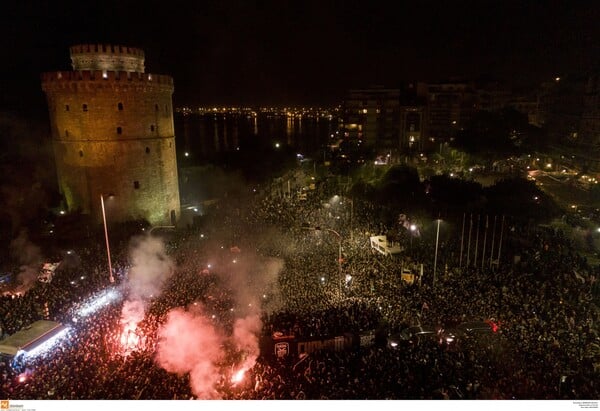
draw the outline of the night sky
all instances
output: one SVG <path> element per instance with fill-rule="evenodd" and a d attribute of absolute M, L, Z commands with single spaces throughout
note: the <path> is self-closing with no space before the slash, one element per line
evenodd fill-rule
<path fill-rule="evenodd" d="M 174 104 L 223 105 L 338 104 L 346 89 L 376 85 L 395 87 L 406 81 L 425 80 L 442 80 L 458 77 L 489 79 L 535 85 L 556 75 L 589 71 L 600 55 L 600 1 L 486 1 L 365 1 L 231 1 L 227 0 L 145 1 L 34 1 L 9 0 L 1 2 L 0 19 L 2 61 L 0 109 L 16 111 L 46 110 L 38 74 L 44 71 L 71 70 L 68 46 L 80 43 L 111 43 L 140 47 L 146 52 L 146 72 L 173 75 L 175 82 Z"/>

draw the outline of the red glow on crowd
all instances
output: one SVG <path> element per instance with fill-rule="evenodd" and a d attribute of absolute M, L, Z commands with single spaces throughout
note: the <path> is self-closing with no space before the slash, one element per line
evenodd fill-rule
<path fill-rule="evenodd" d="M 497 323 L 491 320 L 487 320 L 489 321 L 486 321 L 490 326 L 491 327 L 493 332 L 496 333 L 499 329 L 499 323 Z"/>
<path fill-rule="evenodd" d="M 233 375 L 231 379 L 232 384 L 236 384 L 240 382 L 244 379 L 244 376 L 246 371 L 245 369 L 241 369 L 236 372 Z"/>
<path fill-rule="evenodd" d="M 141 342 L 141 338 L 137 333 L 135 328 L 131 328 L 129 323 L 124 328 L 121 333 L 120 339 L 121 349 L 124 355 L 127 355 L 134 351 L 140 349 Z"/>

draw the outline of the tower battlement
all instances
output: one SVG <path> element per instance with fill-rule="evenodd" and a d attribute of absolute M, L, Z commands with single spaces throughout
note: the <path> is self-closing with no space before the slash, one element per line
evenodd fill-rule
<path fill-rule="evenodd" d="M 70 53 L 73 70 L 102 70 L 119 71 L 138 72 L 142 73 L 145 71 L 144 62 L 145 56 L 143 50 L 135 48 L 118 45 L 102 44 L 82 44 L 70 47 Z"/>
<path fill-rule="evenodd" d="M 121 54 L 134 56 L 144 58 L 145 54 L 143 50 L 136 48 L 119 45 L 103 44 L 81 44 L 70 47 L 70 52 L 71 56 L 79 54 Z"/>
<path fill-rule="evenodd" d="M 56 88 L 65 87 L 69 87 L 74 83 L 87 83 L 90 85 L 98 84 L 98 85 L 107 83 L 115 85 L 132 84 L 140 84 L 148 86 L 153 86 L 173 88 L 173 78 L 167 75 L 122 71 L 80 70 L 82 71 L 63 71 L 42 73 L 41 77 L 43 88 L 52 87 Z"/>
<path fill-rule="evenodd" d="M 59 188 L 68 211 L 94 215 L 98 223 L 105 216 L 98 203 L 103 193 L 112 193 L 115 199 L 109 202 L 108 218 L 112 222 L 144 219 L 153 225 L 175 225 L 180 212 L 177 165 L 172 105 L 173 77 L 166 75 L 145 73 L 143 51 L 137 48 L 104 44 L 80 44 L 70 48 L 73 71 L 41 72 L 41 85 L 47 100 Z"/>

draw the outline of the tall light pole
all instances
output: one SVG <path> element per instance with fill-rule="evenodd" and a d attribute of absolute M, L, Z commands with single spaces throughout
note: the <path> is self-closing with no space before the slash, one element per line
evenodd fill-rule
<path fill-rule="evenodd" d="M 436 242 L 435 251 L 434 264 L 433 281 L 433 285 L 435 288 L 436 278 L 437 262 L 438 248 L 439 238 L 439 234 L 441 219 L 437 219 L 437 223 Z"/>
<path fill-rule="evenodd" d="M 338 204 L 343 205 L 343 203 L 344 199 L 350 202 L 350 219 L 349 217 L 350 223 L 350 230 L 349 228 L 350 236 L 350 241 L 353 241 L 353 221 L 354 207 L 354 203 L 352 198 L 344 197 L 337 195 L 336 195 L 332 198 L 339 200 Z"/>
<path fill-rule="evenodd" d="M 342 240 L 341 235 L 335 230 L 328 228 L 323 229 L 334 234 L 338 237 L 338 254 L 339 282 L 339 287 L 340 297 L 341 299 L 343 294 L 342 281 L 343 281 L 342 276 Z"/>
<path fill-rule="evenodd" d="M 108 235 L 106 217 L 105 211 L 104 198 L 103 194 L 100 195 L 101 199 L 101 205 L 103 221 L 104 226 L 104 230 L 106 245 L 108 262 L 109 274 L 109 279 L 111 283 L 114 283 L 114 280 L 112 266 L 110 251 Z"/>
<path fill-rule="evenodd" d="M 352 198 L 346 198 L 346 200 L 350 202 L 350 239 L 352 242 L 353 238 L 353 219 L 354 207 L 354 203 Z M 340 203 L 341 205 L 341 201 L 340 199 Z"/>
<path fill-rule="evenodd" d="M 342 283 L 343 279 L 342 278 L 342 238 L 339 232 L 329 228 L 320 228 L 322 227 L 308 228 L 306 229 L 311 229 L 317 231 L 323 230 L 332 233 L 337 236 L 338 240 L 338 261 L 339 277 L 338 284 L 339 282 L 339 287 L 340 299 L 343 294 Z"/>

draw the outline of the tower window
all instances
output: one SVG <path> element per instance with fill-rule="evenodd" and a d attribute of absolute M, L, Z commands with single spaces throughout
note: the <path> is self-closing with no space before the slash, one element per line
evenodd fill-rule
<path fill-rule="evenodd" d="M 88 106 L 87 104 L 83 104 L 82 106 L 82 110 L 85 112 L 89 111 L 88 110 Z"/>
<path fill-rule="evenodd" d="M 155 131 L 155 127 L 156 126 L 152 125 L 151 124 L 150 129 L 153 133 Z"/>
<path fill-rule="evenodd" d="M 84 156 L 82 155 L 84 155 L 82 150 L 79 151 L 79 156 L 82 157 Z"/>
<path fill-rule="evenodd" d="M 123 103 L 119 102 L 118 105 L 118 110 L 121 111 L 123 110 Z"/>
<path fill-rule="evenodd" d="M 65 137 L 69 137 L 69 133 L 68 130 L 65 130 Z"/>
<path fill-rule="evenodd" d="M 145 151 L 148 155 L 150 153 L 150 149 L 151 148 L 147 147 L 146 146 Z"/>
<path fill-rule="evenodd" d="M 117 134 L 120 134 L 118 135 L 122 134 L 122 127 L 117 127 L 116 132 L 117 130 Z"/>
<path fill-rule="evenodd" d="M 159 105 L 157 104 L 155 104 L 155 111 L 157 111 L 158 113 L 159 109 Z"/>
<path fill-rule="evenodd" d="M 134 189 L 138 189 L 140 188 L 140 184 L 139 181 L 134 181 Z"/>
<path fill-rule="evenodd" d="M 69 104 L 65 105 L 65 111 L 69 111 L 70 109 L 69 105 L 67 105 Z"/>

